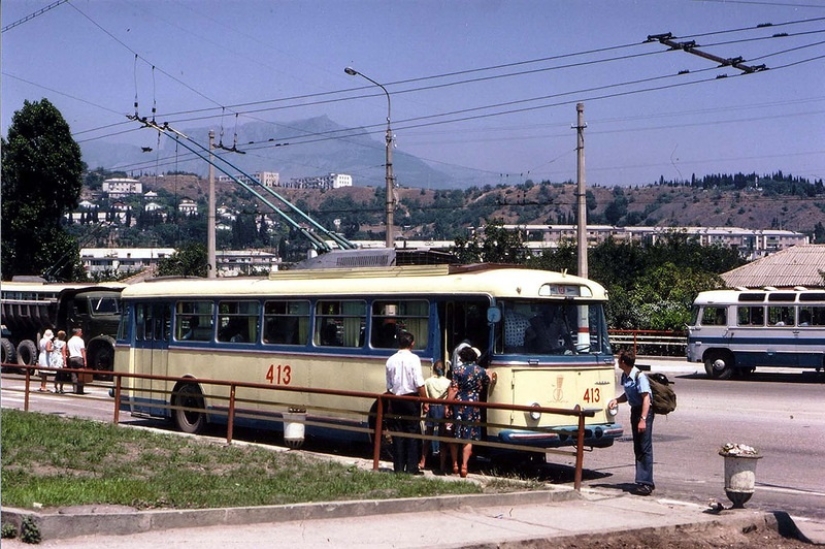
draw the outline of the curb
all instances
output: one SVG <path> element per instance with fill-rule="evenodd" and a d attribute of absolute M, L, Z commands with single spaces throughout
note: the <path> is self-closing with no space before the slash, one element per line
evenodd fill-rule
<path fill-rule="evenodd" d="M 2 507 L 3 520 L 15 525 L 19 531 L 24 517 L 31 517 L 40 532 L 43 541 L 91 535 L 127 535 L 159 530 L 213 526 L 233 526 L 251 524 L 327 519 L 447 510 L 505 504 L 515 505 L 553 503 L 582 499 L 582 495 L 573 489 L 557 488 L 552 490 L 490 494 L 410 498 L 387 500 L 364 500 L 333 502 L 292 504 L 272 506 L 186 510 L 139 511 L 126 507 L 102 506 L 85 506 L 61 509 L 48 513 L 35 512 L 23 509 Z"/>

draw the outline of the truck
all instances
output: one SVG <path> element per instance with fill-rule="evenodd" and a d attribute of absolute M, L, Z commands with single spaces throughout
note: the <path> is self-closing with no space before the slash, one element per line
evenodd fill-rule
<path fill-rule="evenodd" d="M 12 369 L 14 364 L 21 366 L 31 366 L 37 363 L 39 338 L 47 327 L 54 331 L 65 330 L 69 338 L 73 328 L 82 328 L 87 352 L 87 367 L 100 371 L 97 377 L 107 377 L 105 372 L 113 370 L 115 338 L 120 317 L 120 292 L 126 285 L 117 283 L 93 284 L 54 284 L 42 282 L 21 282 L 13 281 L 0 284 L 0 318 L 2 322 L 2 337 L 0 341 L 3 369 Z"/>

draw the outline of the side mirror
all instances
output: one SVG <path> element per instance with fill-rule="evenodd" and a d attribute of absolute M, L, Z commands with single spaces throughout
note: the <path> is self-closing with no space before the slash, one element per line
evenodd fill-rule
<path fill-rule="evenodd" d="M 487 309 L 487 319 L 488 323 L 492 324 L 500 322 L 502 317 L 501 309 L 496 306 L 493 306 Z"/>

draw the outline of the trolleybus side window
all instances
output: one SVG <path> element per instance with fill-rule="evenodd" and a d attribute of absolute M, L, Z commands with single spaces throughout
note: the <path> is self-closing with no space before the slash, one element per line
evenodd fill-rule
<path fill-rule="evenodd" d="M 175 335 L 177 340 L 209 341 L 212 339 L 213 331 L 213 319 L 214 303 L 210 301 L 179 301 L 176 306 Z"/>
<path fill-rule="evenodd" d="M 398 347 L 397 335 L 402 331 L 409 331 L 415 335 L 417 348 L 426 348 L 428 343 L 429 323 L 429 303 L 424 300 L 404 300 L 384 301 L 373 301 L 372 310 L 371 328 L 372 332 L 370 340 L 373 347 L 394 349 Z"/>
<path fill-rule="evenodd" d="M 135 309 L 136 321 L 135 325 L 137 341 L 167 341 L 169 338 L 169 306 L 163 303 L 138 303 Z"/>
<path fill-rule="evenodd" d="M 218 303 L 218 341 L 234 343 L 244 343 L 257 342 L 259 338 L 259 327 L 260 305 L 258 301 L 224 301 Z"/>
<path fill-rule="evenodd" d="M 359 300 L 321 300 L 316 303 L 314 343 L 319 346 L 328 346 L 356 348 L 363 346 L 363 336 L 366 318 L 366 302 Z"/>
<path fill-rule="evenodd" d="M 310 305 L 308 301 L 298 301 L 285 300 L 281 301 L 267 301 L 264 305 L 264 344 L 306 345 L 308 340 L 310 321 Z"/>

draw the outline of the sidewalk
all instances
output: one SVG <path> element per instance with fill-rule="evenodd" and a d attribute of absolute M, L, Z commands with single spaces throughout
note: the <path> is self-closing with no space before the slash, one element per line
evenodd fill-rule
<path fill-rule="evenodd" d="M 42 547 L 101 549 L 134 549 L 148 547 L 197 547 L 201 549 L 226 549 L 234 547 L 364 547 L 428 548 L 556 546 L 572 537 L 615 532 L 645 531 L 683 536 L 734 535 L 751 530 L 778 530 L 777 518 L 772 514 L 747 510 L 725 510 L 716 514 L 692 504 L 634 496 L 618 492 L 586 490 L 579 494 L 567 488 L 554 488 L 546 491 L 470 496 L 451 496 L 383 501 L 379 500 L 194 511 L 157 511 L 137 512 L 126 509 L 68 508 L 56 514 L 35 515 L 43 538 Z M 819 524 L 807 524 L 814 538 L 825 544 L 825 529 Z M 2 540 L 5 549 L 30 547 L 18 540 Z M 3 509 L 4 521 L 19 510 Z"/>

